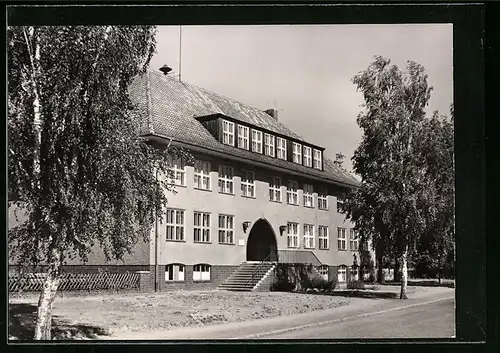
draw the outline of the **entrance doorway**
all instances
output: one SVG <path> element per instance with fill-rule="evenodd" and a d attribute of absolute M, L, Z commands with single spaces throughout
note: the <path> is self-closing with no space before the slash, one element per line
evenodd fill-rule
<path fill-rule="evenodd" d="M 247 261 L 262 261 L 267 259 L 267 261 L 277 261 L 277 244 L 275 234 L 271 226 L 267 220 L 261 218 L 257 221 L 255 223 L 250 231 L 247 243 Z"/>

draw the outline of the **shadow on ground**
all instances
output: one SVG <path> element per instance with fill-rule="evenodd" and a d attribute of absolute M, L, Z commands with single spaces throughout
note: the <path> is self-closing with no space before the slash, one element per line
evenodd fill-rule
<path fill-rule="evenodd" d="M 386 292 L 367 290 L 336 290 L 332 292 L 320 292 L 314 294 L 320 295 L 324 295 L 344 297 L 351 297 L 369 299 L 395 299 L 399 298 L 399 294 L 392 292 Z"/>
<path fill-rule="evenodd" d="M 29 304 L 15 304 L 9 303 L 9 340 L 32 340 L 37 316 L 37 306 Z M 101 327 L 88 325 L 72 324 L 62 319 L 56 315 L 52 316 L 52 339 L 57 340 L 86 339 L 96 339 L 100 336 L 105 336 L 110 334 L 106 330 Z"/>
<path fill-rule="evenodd" d="M 442 281 L 441 285 L 437 280 L 436 280 L 409 280 L 407 284 L 409 286 L 413 286 L 434 287 L 440 287 L 455 288 L 455 283 L 453 282 L 447 281 Z M 401 282 L 397 281 L 386 281 L 385 284 L 390 285 L 401 285 Z"/>

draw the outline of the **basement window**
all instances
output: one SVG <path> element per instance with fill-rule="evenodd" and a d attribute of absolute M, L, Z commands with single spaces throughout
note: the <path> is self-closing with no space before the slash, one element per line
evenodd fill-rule
<path fill-rule="evenodd" d="M 210 281 L 211 279 L 211 266 L 207 264 L 198 264 L 193 266 L 193 281 Z"/>
<path fill-rule="evenodd" d="M 184 265 L 180 264 L 170 264 L 166 266 L 165 271 L 165 281 L 169 282 L 174 281 L 184 281 L 185 279 L 185 269 Z"/>

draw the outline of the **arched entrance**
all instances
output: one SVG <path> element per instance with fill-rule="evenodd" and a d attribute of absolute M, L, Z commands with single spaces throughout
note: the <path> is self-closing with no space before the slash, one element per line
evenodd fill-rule
<path fill-rule="evenodd" d="M 247 243 L 247 261 L 262 261 L 267 259 L 269 261 L 277 261 L 277 244 L 274 232 L 267 220 L 263 219 L 259 219 L 255 223 L 250 231 Z"/>

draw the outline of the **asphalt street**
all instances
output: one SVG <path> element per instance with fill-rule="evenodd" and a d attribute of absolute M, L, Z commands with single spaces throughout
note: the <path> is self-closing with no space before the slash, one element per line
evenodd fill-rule
<path fill-rule="evenodd" d="M 453 298 L 446 300 L 409 308 L 385 312 L 369 316 L 348 319 L 344 321 L 309 327 L 283 332 L 271 333 L 267 335 L 259 335 L 260 339 L 305 339 L 366 338 L 451 338 L 455 331 L 455 311 Z"/>

